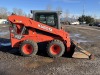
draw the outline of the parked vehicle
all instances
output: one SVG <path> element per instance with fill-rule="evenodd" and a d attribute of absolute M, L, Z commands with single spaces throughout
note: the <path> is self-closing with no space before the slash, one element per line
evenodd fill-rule
<path fill-rule="evenodd" d="M 77 22 L 72 22 L 69 24 L 74 25 L 79 25 L 80 24 L 79 21 L 75 21 Z"/>
<path fill-rule="evenodd" d="M 100 23 L 99 22 L 94 25 L 100 27 Z"/>
<path fill-rule="evenodd" d="M 38 51 L 38 44 L 41 43 L 45 43 L 45 42 L 47 43 L 46 48 L 47 53 L 49 56 L 55 58 L 53 57 L 58 57 L 62 56 L 66 51 L 67 55 L 71 55 L 71 57 L 78 58 L 90 58 L 90 59 L 92 58 L 92 54 L 86 51 L 80 46 L 79 45 L 77 42 L 70 39 L 69 33 L 64 31 L 61 26 L 59 17 L 61 13 L 62 12 L 56 11 L 58 12 L 51 11 L 53 12 L 46 11 L 42 11 L 36 10 L 38 11 L 31 11 L 32 15 L 33 13 L 33 18 L 31 19 L 23 16 L 13 15 L 9 16 L 8 19 L 11 22 L 12 26 L 10 28 L 10 35 L 11 43 L 12 47 L 18 47 L 20 51 L 20 53 L 24 56 L 30 56 L 35 55 Z"/>
<path fill-rule="evenodd" d="M 89 26 L 93 26 L 95 24 L 91 23 L 90 22 Z"/>
<path fill-rule="evenodd" d="M 2 24 L 9 24 L 9 22 L 7 21 L 3 21 Z"/>
<path fill-rule="evenodd" d="M 7 19 L 0 19 L 0 24 L 6 24 L 8 22 Z"/>
<path fill-rule="evenodd" d="M 100 27 L 100 24 L 97 26 Z"/>
<path fill-rule="evenodd" d="M 94 22 L 96 23 L 90 23 L 89 26 L 96 26 L 100 27 L 100 23 L 98 22 Z"/>

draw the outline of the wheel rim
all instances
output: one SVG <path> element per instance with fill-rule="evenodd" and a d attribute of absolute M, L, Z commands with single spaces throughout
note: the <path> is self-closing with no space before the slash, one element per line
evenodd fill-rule
<path fill-rule="evenodd" d="M 52 45 L 50 48 L 50 52 L 54 55 L 56 55 L 60 53 L 61 51 L 61 47 L 60 46 L 55 44 L 56 45 Z"/>
<path fill-rule="evenodd" d="M 28 55 L 31 54 L 32 54 L 33 50 L 34 50 L 32 46 L 33 45 L 27 44 L 25 44 L 22 48 L 23 52 Z"/>

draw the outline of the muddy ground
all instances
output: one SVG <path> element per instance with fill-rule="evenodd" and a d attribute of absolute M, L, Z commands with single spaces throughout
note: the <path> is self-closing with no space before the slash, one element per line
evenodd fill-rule
<path fill-rule="evenodd" d="M 10 45 L 9 34 L 9 30 L 8 26 L 4 25 L 0 25 L 0 75 L 100 75 L 100 29 L 96 27 L 82 26 L 64 26 L 66 30 L 67 31 L 69 32 L 72 39 L 78 41 L 83 48 L 92 53 L 95 55 L 95 59 L 94 60 L 82 59 L 78 59 L 63 57 L 56 58 L 54 59 L 50 58 L 46 55 L 42 53 L 38 53 L 36 56 L 30 57 L 24 57 L 19 54 L 18 49 L 12 49 Z"/>

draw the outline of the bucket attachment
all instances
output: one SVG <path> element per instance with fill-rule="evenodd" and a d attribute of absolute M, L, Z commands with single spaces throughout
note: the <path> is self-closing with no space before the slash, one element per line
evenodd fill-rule
<path fill-rule="evenodd" d="M 74 52 L 72 56 L 74 58 L 83 58 L 94 59 L 94 55 L 93 55 L 87 51 L 82 48 L 77 42 L 72 40 L 72 42 L 71 40 L 73 47 L 74 45 Z"/>

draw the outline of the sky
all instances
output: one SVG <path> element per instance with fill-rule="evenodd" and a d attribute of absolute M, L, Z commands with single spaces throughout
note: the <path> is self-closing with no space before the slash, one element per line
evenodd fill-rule
<path fill-rule="evenodd" d="M 12 12 L 12 9 L 15 8 L 19 8 L 26 12 L 26 13 L 30 13 L 30 10 L 45 10 L 49 4 L 50 7 L 51 5 L 52 10 L 56 10 L 59 6 L 61 8 L 63 12 L 67 12 L 70 13 L 71 17 L 72 15 L 79 16 L 83 14 L 83 7 L 84 9 L 84 14 L 92 16 L 98 18 L 100 18 L 100 0 L 0 0 L 0 7 L 4 7 L 8 9 L 8 11 Z"/>

